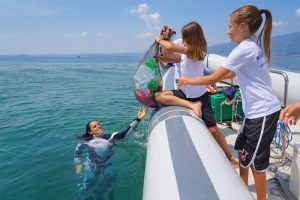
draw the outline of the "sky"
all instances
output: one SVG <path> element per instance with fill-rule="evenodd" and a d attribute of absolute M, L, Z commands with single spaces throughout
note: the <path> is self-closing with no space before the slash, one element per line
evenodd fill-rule
<path fill-rule="evenodd" d="M 177 31 L 176 37 L 180 37 L 180 30 L 182 26 L 191 21 L 196 21 L 202 26 L 209 46 L 229 42 L 229 39 L 226 33 L 228 25 L 228 15 L 233 11 L 241 6 L 250 4 L 255 5 L 259 8 L 269 9 L 272 13 L 273 17 L 273 36 L 285 34 L 300 31 L 300 0 L 254 0 L 250 1 L 240 0 L 150 0 L 146 1 L 126 0 L 0 0 L 0 55 L 21 54 L 71 54 L 94 53 L 135 53 L 146 52 L 161 28 L 165 24 Z"/>

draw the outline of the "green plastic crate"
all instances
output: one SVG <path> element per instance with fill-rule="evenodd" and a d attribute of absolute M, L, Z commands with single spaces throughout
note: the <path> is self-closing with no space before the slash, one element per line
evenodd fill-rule
<path fill-rule="evenodd" d="M 232 107 L 233 106 L 224 104 L 218 104 L 220 105 L 216 105 L 214 112 L 214 116 L 216 121 L 220 122 L 221 121 L 231 121 L 232 119 Z M 221 116 L 221 105 L 222 105 L 222 119 Z"/>
<path fill-rule="evenodd" d="M 226 96 L 225 98 L 224 94 L 215 94 L 210 96 L 211 105 L 214 112 L 214 117 L 217 122 L 224 121 L 231 121 L 232 119 L 232 105 L 228 105 L 224 103 Z M 237 112 L 238 116 L 243 117 L 242 104 L 241 100 L 238 105 Z M 221 106 L 222 108 L 222 119 L 221 116 Z M 237 95 L 240 95 L 238 92 Z"/>
<path fill-rule="evenodd" d="M 210 96 L 211 106 L 214 110 L 216 106 L 214 105 L 218 105 L 222 103 L 223 101 L 224 103 L 225 98 L 224 94 L 215 94 Z"/>

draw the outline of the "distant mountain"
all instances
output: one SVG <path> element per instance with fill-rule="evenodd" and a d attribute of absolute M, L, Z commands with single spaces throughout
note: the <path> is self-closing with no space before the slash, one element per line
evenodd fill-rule
<path fill-rule="evenodd" d="M 273 56 L 295 55 L 300 55 L 300 32 L 296 32 L 294 33 L 293 33 L 277 36 L 272 37 L 271 51 Z M 232 43 L 228 43 L 224 44 L 220 44 L 212 46 L 209 47 L 209 53 L 219 54 L 222 55 L 227 56 L 236 45 Z"/>
<path fill-rule="evenodd" d="M 272 39 L 272 54 L 275 55 L 300 55 L 300 32 L 294 32 L 296 33 L 292 33 L 284 35 L 278 36 L 274 36 Z"/>

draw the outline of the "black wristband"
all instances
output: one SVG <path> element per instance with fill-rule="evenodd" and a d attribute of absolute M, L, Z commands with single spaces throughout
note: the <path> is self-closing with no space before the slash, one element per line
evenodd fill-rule
<path fill-rule="evenodd" d="M 140 122 L 142 120 L 137 117 L 135 120 L 138 122 Z"/>

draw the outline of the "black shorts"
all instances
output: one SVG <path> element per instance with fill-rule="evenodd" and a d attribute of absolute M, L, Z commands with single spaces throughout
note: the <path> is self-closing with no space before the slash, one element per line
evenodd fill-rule
<path fill-rule="evenodd" d="M 208 92 L 207 92 L 201 96 L 196 98 L 186 98 L 186 96 L 183 92 L 182 90 L 171 90 L 176 97 L 187 100 L 193 102 L 201 101 L 202 105 L 201 107 L 202 115 L 202 119 L 208 128 L 215 126 L 216 126 L 216 122 L 214 116 L 213 110 L 212 109 Z"/>
<path fill-rule="evenodd" d="M 255 170 L 259 172 L 262 172 L 267 170 L 269 166 L 270 150 L 270 145 L 273 139 L 280 113 L 280 110 L 276 112 L 267 116 L 253 119 L 249 119 L 245 118 L 239 134 L 236 140 L 234 148 L 242 153 L 240 162 L 242 167 L 246 168 L 252 165 Z"/>

